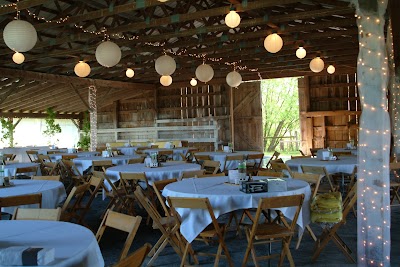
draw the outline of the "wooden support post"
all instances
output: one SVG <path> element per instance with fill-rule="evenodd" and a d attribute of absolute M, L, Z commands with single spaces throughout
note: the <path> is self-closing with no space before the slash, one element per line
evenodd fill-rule
<path fill-rule="evenodd" d="M 387 108 L 388 64 L 384 33 L 385 17 L 387 5 L 387 0 L 352 0 L 356 7 L 357 22 L 359 31 L 359 51 L 357 72 L 358 84 L 362 109 L 362 114 L 360 118 L 360 126 L 358 152 L 357 196 L 358 243 L 357 253 L 358 257 L 358 266 L 390 266 L 390 250 L 391 244 L 390 231 L 391 221 L 390 210 L 389 161 L 390 139 L 390 123 Z"/>

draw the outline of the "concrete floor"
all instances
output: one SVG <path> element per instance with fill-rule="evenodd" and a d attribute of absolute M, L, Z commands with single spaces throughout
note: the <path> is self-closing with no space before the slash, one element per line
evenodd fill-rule
<path fill-rule="evenodd" d="M 294 248 L 297 237 L 292 240 L 291 246 L 291 250 L 296 266 L 312 266 L 331 267 L 338 266 L 342 267 L 349 266 L 357 266 L 350 263 L 332 241 L 326 247 L 315 263 L 311 263 L 311 258 L 314 248 L 314 242 L 308 234 L 305 234 L 300 247 L 297 251 Z M 118 261 L 122 246 L 125 241 L 126 234 L 110 229 L 104 233 L 103 239 L 100 245 L 106 266 L 111 266 Z M 400 220 L 400 206 L 393 206 L 392 211 L 391 248 L 391 266 L 400 266 L 400 227 L 398 227 Z M 247 244 L 245 236 L 238 237 L 234 231 L 228 232 L 225 239 L 235 266 L 241 266 L 242 261 Z M 351 212 L 346 223 L 338 232 L 340 236 L 353 252 L 356 259 L 357 241 L 357 220 Z M 132 252 L 147 242 L 153 245 L 158 239 L 161 233 L 157 230 L 154 230 L 145 224 L 144 219 L 133 242 L 131 249 Z M 154 266 L 179 266 L 181 260 L 176 254 L 171 247 L 167 246 L 155 262 Z M 99 217 L 106 205 L 108 201 L 102 201 L 99 196 L 93 204 L 92 209 L 86 219 L 91 228 L 96 230 L 100 222 Z M 196 251 L 214 251 L 215 246 L 208 247 L 202 242 L 196 242 L 192 244 Z M 205 257 L 199 257 L 201 266 L 213 266 L 213 258 Z M 317 235 L 321 232 L 321 228 L 317 224 L 312 224 L 311 227 Z M 226 261 L 222 259 L 219 266 L 227 266 Z M 272 248 L 274 251 L 279 248 L 279 244 L 274 244 Z M 277 266 L 276 260 L 273 260 L 270 266 Z M 218 219 L 222 221 L 227 220 L 227 215 Z M 261 266 L 267 266 L 267 262 L 261 262 Z M 284 266 L 289 266 L 289 262 L 285 260 Z M 248 266 L 254 266 L 249 260 Z M 145 263 L 150 259 L 148 257 Z"/>

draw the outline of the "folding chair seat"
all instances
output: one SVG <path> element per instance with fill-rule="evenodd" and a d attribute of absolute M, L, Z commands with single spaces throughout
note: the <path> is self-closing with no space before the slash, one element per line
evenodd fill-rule
<path fill-rule="evenodd" d="M 149 254 L 152 257 L 147 264 L 147 266 L 152 266 L 154 262 L 165 247 L 169 244 L 180 257 L 182 257 L 182 242 L 184 242 L 178 231 L 179 230 L 179 226 L 176 222 L 175 218 L 168 213 L 167 212 L 165 217 L 161 216 L 154 205 L 150 199 L 146 197 L 143 191 L 140 187 L 137 187 L 134 193 L 139 202 L 147 212 L 153 221 L 153 229 L 158 229 L 161 231 L 162 235 L 153 247 Z"/>
<path fill-rule="evenodd" d="M 124 259 L 127 255 L 136 234 L 141 222 L 142 218 L 143 217 L 137 216 L 136 217 L 120 213 L 114 211 L 108 210 L 101 223 L 96 234 L 96 238 L 99 244 L 106 228 L 109 227 L 128 233 L 126 240 L 123 246 L 121 254 L 119 258 L 120 261 Z"/>
<path fill-rule="evenodd" d="M 323 175 L 325 181 L 322 180 L 321 182 L 319 191 L 320 193 L 325 192 L 333 192 L 337 191 L 337 187 L 333 185 L 332 179 L 332 175 L 328 173 L 328 172 L 325 167 L 321 166 L 309 166 L 301 165 L 302 172 L 305 173 L 310 173 Z"/>
<path fill-rule="evenodd" d="M 31 194 L 15 196 L 4 197 L 0 197 L 0 212 L 2 208 L 9 207 L 15 207 L 23 205 L 32 205 L 37 204 L 39 209 L 40 207 L 41 209 L 42 201 L 42 195 L 43 194 L 40 193 L 36 194 Z M 5 215 L 9 215 L 11 219 L 11 214 L 10 214 L 3 212 L 0 214 Z M 1 219 L 2 215 L 1 217 L 0 215 L 0 221 Z"/>
<path fill-rule="evenodd" d="M 249 154 L 246 159 L 246 170 L 247 174 L 256 175 L 260 168 L 263 160 L 264 154 L 261 152 L 257 154 Z"/>
<path fill-rule="evenodd" d="M 205 174 L 215 174 L 219 172 L 220 170 L 220 162 L 218 161 L 208 160 L 204 160 L 202 166 L 202 167 L 205 171 Z"/>
<path fill-rule="evenodd" d="M 196 170 L 192 171 L 183 171 L 181 176 L 180 179 L 194 178 L 198 178 L 199 176 L 204 175 L 205 171 L 206 170 Z"/>
<path fill-rule="evenodd" d="M 151 248 L 151 244 L 147 243 L 140 248 L 135 251 L 114 265 L 112 266 L 115 267 L 138 267 L 142 266 L 143 263 Z"/>
<path fill-rule="evenodd" d="M 246 266 L 250 252 L 254 263 L 258 267 L 258 259 L 269 259 L 277 256 L 278 254 L 267 255 L 263 256 L 257 256 L 254 246 L 257 245 L 276 242 L 282 242 L 282 247 L 281 252 L 279 255 L 279 259 L 278 266 L 282 266 L 285 256 L 287 257 L 291 267 L 295 267 L 294 262 L 289 248 L 291 240 L 294 235 L 297 221 L 304 199 L 304 194 L 299 195 L 283 196 L 278 197 L 264 198 L 260 199 L 256 214 L 254 219 L 254 223 L 246 228 L 246 235 L 248 243 L 242 264 L 242 266 Z M 259 223 L 261 214 L 271 209 L 274 209 L 278 215 L 277 219 L 271 220 L 263 223 Z M 290 225 L 286 220 L 283 215 L 279 210 L 283 208 L 294 208 L 295 212 Z"/>
<path fill-rule="evenodd" d="M 20 208 L 16 208 L 14 212 L 12 219 L 15 220 L 40 220 L 55 221 L 59 221 L 61 216 L 61 208 L 51 209 L 38 209 Z"/>
<path fill-rule="evenodd" d="M 32 179 L 30 178 L 34 175 L 37 175 L 38 167 L 39 166 L 33 166 L 31 167 L 20 167 L 16 168 L 15 174 L 14 174 L 13 178 L 16 179 Z"/>
<path fill-rule="evenodd" d="M 350 190 L 342 204 L 342 219 L 337 223 L 323 223 L 322 225 L 323 229 L 322 233 L 318 238 L 315 244 L 314 253 L 311 260 L 315 262 L 327 244 L 332 240 L 341 251 L 343 252 L 347 259 L 353 263 L 357 263 L 352 256 L 352 252 L 348 246 L 345 243 L 339 236 L 337 232 L 341 226 L 346 224 L 346 218 L 348 214 L 351 210 L 355 204 L 357 200 L 357 183 L 355 183 L 351 190 Z"/>
<path fill-rule="evenodd" d="M 175 210 L 179 208 L 190 209 L 200 209 L 208 212 L 208 215 L 212 218 L 212 223 L 208 226 L 199 234 L 200 240 L 216 240 L 218 242 L 218 246 L 217 253 L 212 255 L 216 256 L 215 257 L 214 266 L 219 266 L 219 261 L 222 256 L 224 256 L 229 266 L 234 266 L 227 247 L 224 240 L 226 226 L 222 224 L 218 223 L 216 219 L 211 205 L 208 198 L 188 198 L 172 197 L 168 197 L 167 199 L 173 215 L 175 218 L 179 227 L 180 227 L 180 214 Z M 182 257 L 181 266 L 184 266 L 188 254 L 191 248 L 191 244 L 187 241 Z M 195 253 L 200 255 L 204 253 L 202 253 Z M 224 252 L 224 255 L 221 253 Z"/>

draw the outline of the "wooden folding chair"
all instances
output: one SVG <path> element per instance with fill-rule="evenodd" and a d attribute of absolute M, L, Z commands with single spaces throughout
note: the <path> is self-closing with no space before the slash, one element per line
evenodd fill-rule
<path fill-rule="evenodd" d="M 225 161 L 224 166 L 224 170 L 225 174 L 228 174 L 228 170 L 229 171 L 227 167 L 228 167 L 230 162 L 235 161 L 239 162 L 244 160 L 245 159 L 244 155 L 240 154 L 238 155 L 227 155 Z"/>
<path fill-rule="evenodd" d="M 291 173 L 292 173 L 291 169 L 284 163 L 272 161 L 270 162 L 271 168 L 272 170 L 276 172 L 280 172 L 282 173 L 282 177 L 291 177 Z"/>
<path fill-rule="evenodd" d="M 139 158 L 132 158 L 128 160 L 128 164 L 133 164 L 144 163 L 145 157 L 141 157 Z"/>
<path fill-rule="evenodd" d="M 225 225 L 218 223 L 216 219 L 211 205 L 208 198 L 190 198 L 168 197 L 167 199 L 172 212 L 180 228 L 180 215 L 176 210 L 177 208 L 196 209 L 206 210 L 211 218 L 212 222 L 209 226 L 200 233 L 199 236 L 203 241 L 206 240 L 216 238 L 218 244 L 218 249 L 215 255 L 214 267 L 218 266 L 221 256 L 225 257 L 227 261 L 229 266 L 234 266 L 227 247 L 224 241 L 225 231 Z M 182 257 L 181 266 L 183 266 L 186 260 L 189 250 L 191 246 L 189 242 L 187 242 Z M 225 253 L 222 256 L 222 250 Z"/>
<path fill-rule="evenodd" d="M 170 214 L 170 211 L 166 204 L 166 200 L 162 195 L 162 191 L 165 187 L 166 186 L 171 183 L 177 182 L 177 179 L 175 178 L 171 178 L 173 179 L 167 179 L 158 181 L 154 181 L 152 185 L 153 190 L 157 198 L 157 199 L 163 210 L 165 215 L 166 216 Z"/>
<path fill-rule="evenodd" d="M 220 172 L 220 162 L 218 161 L 208 160 L 204 160 L 202 166 L 202 167 L 205 171 L 205 174 L 214 174 L 218 173 L 219 170 Z"/>
<path fill-rule="evenodd" d="M 32 166 L 30 167 L 20 167 L 16 168 L 15 174 L 14 174 L 13 178 L 16 179 L 31 179 L 32 176 L 37 174 L 38 166 Z"/>
<path fill-rule="evenodd" d="M 173 159 L 173 150 L 159 150 L 157 154 L 157 158 L 161 161 L 172 161 Z"/>
<path fill-rule="evenodd" d="M 203 162 L 206 160 L 211 160 L 210 156 L 208 155 L 201 155 L 194 153 L 194 156 L 196 163 L 202 166 L 203 166 Z"/>
<path fill-rule="evenodd" d="M 43 164 L 50 162 L 52 162 L 51 158 L 49 157 L 51 156 L 39 154 L 37 156 L 39 160 L 40 163 Z"/>
<path fill-rule="evenodd" d="M 55 181 L 60 181 L 61 179 L 60 175 L 50 176 L 34 176 L 36 175 L 32 176 L 32 180 L 40 180 Z"/>
<path fill-rule="evenodd" d="M 255 218 L 254 219 L 254 223 L 246 228 L 246 235 L 248 243 L 242 264 L 242 267 L 246 266 L 251 251 L 253 262 L 257 267 L 259 259 L 268 259 L 273 258 L 279 255 L 279 261 L 278 266 L 282 266 L 285 256 L 287 257 L 291 267 L 295 267 L 294 262 L 289 248 L 291 240 L 294 235 L 297 221 L 304 199 L 304 194 L 299 195 L 283 196 L 278 197 L 264 198 L 260 198 Z M 256 245 L 268 243 L 272 243 L 274 242 L 281 242 L 282 246 L 281 253 L 257 257 L 254 246 Z M 270 209 L 277 210 L 279 220 L 268 221 L 259 224 L 260 217 L 262 213 L 267 211 Z M 295 212 L 292 220 L 290 224 L 288 224 L 279 209 L 283 208 L 294 208 Z"/>
<path fill-rule="evenodd" d="M 137 187 L 134 193 L 139 202 L 147 212 L 153 221 L 153 229 L 159 229 L 162 233 L 162 235 L 153 247 L 149 254 L 152 258 L 150 260 L 147 264 L 147 266 L 152 266 L 154 262 L 165 247 L 169 244 L 180 257 L 182 257 L 182 249 L 181 245 L 183 241 L 183 239 L 178 232 L 179 226 L 176 222 L 175 218 L 168 213 L 167 212 L 165 217 L 161 216 L 153 204 L 152 201 L 145 196 L 143 190 L 139 187 Z"/>
<path fill-rule="evenodd" d="M 93 161 L 92 162 L 92 168 L 91 172 L 96 171 L 101 171 L 105 172 L 107 168 L 114 166 L 112 162 L 112 160 L 95 160 Z"/>
<path fill-rule="evenodd" d="M 248 154 L 247 158 L 246 159 L 246 170 L 247 174 L 256 175 L 260 168 L 263 160 L 264 155 L 261 151 L 260 153 L 254 154 Z"/>
<path fill-rule="evenodd" d="M 81 214 L 80 216 L 79 210 L 85 194 L 89 187 L 89 183 L 85 183 L 77 186 L 74 186 L 68 195 L 61 209 L 61 220 L 64 221 L 71 221 L 73 220 L 78 221 L 82 221 Z"/>
<path fill-rule="evenodd" d="M 337 247 L 343 252 L 347 259 L 353 263 L 357 263 L 351 255 L 352 251 L 350 249 L 340 237 L 337 233 L 340 227 L 346 223 L 346 218 L 348 214 L 353 207 L 357 200 L 357 184 L 356 182 L 347 195 L 342 204 L 342 220 L 339 222 L 334 224 L 330 223 L 329 224 L 325 223 L 323 225 L 323 232 L 318 238 L 315 244 L 314 253 L 311 260 L 315 262 L 323 250 L 330 240 L 334 241 Z"/>
<path fill-rule="evenodd" d="M 100 244 L 101 239 L 106 228 L 109 227 L 122 231 L 129 233 L 125 242 L 119 259 L 120 261 L 126 257 L 139 227 L 142 217 L 136 215 L 136 217 L 120 213 L 114 211 L 108 210 L 102 221 L 96 234 L 96 239 Z"/>
<path fill-rule="evenodd" d="M 270 168 L 270 162 L 278 159 L 278 158 L 280 154 L 279 152 L 275 151 L 274 151 L 273 155 L 272 155 L 267 163 L 266 162 L 265 168 L 268 168 L 266 169 Z"/>
<path fill-rule="evenodd" d="M 262 170 L 258 171 L 256 175 L 259 176 L 276 177 L 282 178 L 283 174 L 282 172 L 277 172 L 270 170 Z"/>
<path fill-rule="evenodd" d="M 126 199 L 126 203 L 129 211 L 128 213 L 134 215 L 136 215 L 134 204 L 136 200 L 136 198 L 134 194 L 134 190 L 135 192 L 137 186 L 140 186 L 140 183 L 143 183 L 148 190 L 146 192 L 149 197 L 154 201 L 155 201 L 154 195 L 150 188 L 147 178 L 145 174 L 146 173 L 125 173 L 121 172 L 119 173 L 120 177 L 120 182 L 124 191 Z"/>
<path fill-rule="evenodd" d="M 19 208 L 15 209 L 12 219 L 15 220 L 40 220 L 55 221 L 59 221 L 61 216 L 61 208 L 59 207 L 55 209 L 31 209 Z"/>
<path fill-rule="evenodd" d="M 151 248 L 151 246 L 149 243 L 145 243 L 142 247 L 138 249 L 114 265 L 112 266 L 115 267 L 138 267 L 142 266 L 143 263 Z"/>
<path fill-rule="evenodd" d="M 159 145 L 151 145 L 150 148 L 159 148 Z"/>
<path fill-rule="evenodd" d="M 310 185 L 311 191 L 311 201 L 318 193 L 318 192 L 321 180 L 323 176 L 319 174 L 312 174 L 304 173 L 292 172 L 292 178 L 295 179 L 301 180 L 306 182 Z M 318 240 L 317 239 L 314 233 L 309 225 L 307 225 L 305 230 L 307 230 L 314 241 Z M 296 249 L 300 248 L 299 247 L 304 233 L 303 232 L 300 236 L 299 234 L 298 240 L 296 244 Z"/>
<path fill-rule="evenodd" d="M 74 186 L 75 185 L 81 184 L 86 182 L 86 177 L 82 175 L 78 169 L 75 164 L 72 160 L 66 160 L 62 159 L 61 161 L 62 171 L 62 179 L 66 181 L 71 180 Z"/>
<path fill-rule="evenodd" d="M 182 179 L 193 178 L 198 178 L 200 176 L 204 175 L 205 171 L 205 170 L 201 169 L 203 170 L 186 171 L 183 171 L 181 177 L 180 176 L 181 181 Z"/>
<path fill-rule="evenodd" d="M 4 197 L 0 197 L 0 210 L 5 207 L 15 207 L 23 205 L 32 205 L 37 204 L 39 209 L 40 207 L 41 209 L 42 201 L 42 195 L 43 194 L 40 193 L 36 194 L 31 194 L 15 196 Z M 9 213 L 10 217 L 11 219 L 11 213 L 10 215 Z M 0 215 L 0 221 L 1 219 L 2 215 L 1 217 Z"/>
<path fill-rule="evenodd" d="M 306 155 L 302 150 L 298 150 L 301 154 L 302 156 L 306 156 Z"/>
<path fill-rule="evenodd" d="M 26 153 L 27 154 L 29 158 L 32 163 L 40 163 L 38 156 L 38 151 L 34 150 L 27 150 Z"/>
<path fill-rule="evenodd" d="M 316 174 L 323 175 L 325 179 L 326 179 L 328 183 L 325 182 L 325 185 L 322 180 L 321 182 L 319 191 L 322 192 L 333 192 L 337 191 L 337 187 L 335 187 L 332 181 L 332 175 L 328 173 L 328 172 L 325 167 L 321 166 L 309 166 L 301 165 L 302 172 L 305 173 L 311 173 Z"/>

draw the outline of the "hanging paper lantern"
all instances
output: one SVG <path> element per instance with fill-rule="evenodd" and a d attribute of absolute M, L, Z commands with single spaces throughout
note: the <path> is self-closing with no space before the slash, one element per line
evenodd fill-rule
<path fill-rule="evenodd" d="M 175 72 L 176 68 L 176 64 L 175 60 L 171 57 L 167 55 L 163 55 L 158 58 L 157 59 L 155 62 L 155 69 L 157 73 L 163 76 L 166 76 L 171 75 Z"/>
<path fill-rule="evenodd" d="M 31 50 L 35 45 L 37 41 L 37 33 L 33 25 L 27 21 L 19 20 L 13 20 L 6 25 L 3 31 L 3 38 L 6 45 L 12 50 L 18 52 L 25 52 Z"/>
<path fill-rule="evenodd" d="M 335 73 L 335 67 L 333 65 L 329 65 L 331 66 L 328 66 L 327 71 L 330 75 L 331 74 Z"/>
<path fill-rule="evenodd" d="M 241 20 L 240 16 L 236 11 L 232 10 L 225 16 L 225 23 L 228 27 L 232 28 L 236 28 L 240 24 Z"/>
<path fill-rule="evenodd" d="M 118 64 L 121 58 L 121 50 L 119 46 L 113 42 L 109 41 L 105 41 L 100 44 L 97 48 L 95 54 L 96 59 L 100 65 L 107 67 L 112 67 Z"/>
<path fill-rule="evenodd" d="M 296 51 L 296 55 L 299 59 L 303 59 L 306 55 L 306 51 L 303 47 L 299 47 Z"/>
<path fill-rule="evenodd" d="M 237 72 L 235 71 L 233 71 L 227 74 L 226 79 L 227 84 L 231 87 L 237 87 L 241 84 L 242 80 L 242 79 L 241 75 Z"/>
<path fill-rule="evenodd" d="M 18 52 L 15 52 L 12 57 L 12 59 L 14 62 L 14 63 L 18 64 L 22 64 L 24 62 L 25 58 L 23 54 Z"/>
<path fill-rule="evenodd" d="M 196 86 L 197 84 L 197 80 L 194 78 L 192 78 L 190 82 L 191 87 L 192 86 Z"/>
<path fill-rule="evenodd" d="M 274 33 L 267 36 L 264 41 L 264 46 L 267 51 L 271 53 L 276 53 L 280 51 L 282 49 L 283 45 L 283 41 L 281 37 L 278 34 Z"/>
<path fill-rule="evenodd" d="M 82 61 L 78 61 L 80 62 L 76 64 L 74 70 L 75 74 L 80 77 L 87 77 L 90 73 L 91 69 L 89 65 L 86 63 Z"/>
<path fill-rule="evenodd" d="M 132 78 L 134 75 L 135 74 L 133 69 L 129 68 L 128 67 L 126 71 L 126 75 L 128 78 Z"/>
<path fill-rule="evenodd" d="M 172 77 L 168 75 L 164 75 L 166 76 L 161 76 L 160 79 L 160 83 L 164 86 L 168 86 L 172 84 Z"/>
<path fill-rule="evenodd" d="M 214 71 L 212 67 L 210 65 L 206 64 L 202 63 L 204 64 L 198 66 L 196 69 L 195 74 L 197 79 L 201 81 L 206 83 L 212 79 L 214 75 Z"/>
<path fill-rule="evenodd" d="M 321 72 L 324 68 L 324 61 L 319 57 L 317 57 L 312 60 L 311 61 L 309 65 L 311 70 L 316 73 Z"/>

